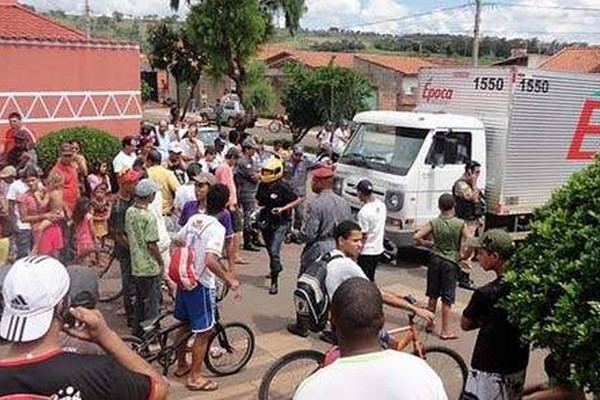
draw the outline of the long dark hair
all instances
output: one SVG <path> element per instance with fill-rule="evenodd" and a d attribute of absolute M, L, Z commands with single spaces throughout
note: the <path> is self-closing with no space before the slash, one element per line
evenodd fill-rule
<path fill-rule="evenodd" d="M 89 198 L 85 197 L 80 197 L 77 202 L 72 216 L 75 227 L 79 226 L 79 225 L 85 218 L 86 214 L 90 212 L 91 206 L 91 202 Z"/>

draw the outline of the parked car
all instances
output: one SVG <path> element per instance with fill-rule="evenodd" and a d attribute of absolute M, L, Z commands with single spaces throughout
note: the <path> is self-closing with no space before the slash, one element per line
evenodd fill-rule
<path fill-rule="evenodd" d="M 198 130 L 198 139 L 203 143 L 205 147 L 214 146 L 215 139 L 219 136 L 219 132 L 216 126 L 208 126 L 206 127 L 200 127 Z"/>
<path fill-rule="evenodd" d="M 222 123 L 230 127 L 234 127 L 237 119 L 244 117 L 246 113 L 244 108 L 242 104 L 237 100 L 229 100 L 222 103 L 223 110 L 222 119 Z M 215 108 L 211 106 L 206 106 L 197 111 L 203 118 L 203 119 L 211 122 L 216 120 L 216 115 Z"/>

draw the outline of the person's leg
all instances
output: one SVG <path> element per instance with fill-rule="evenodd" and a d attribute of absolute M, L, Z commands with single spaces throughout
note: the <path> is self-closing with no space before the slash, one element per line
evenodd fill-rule
<path fill-rule="evenodd" d="M 441 295 L 441 271 L 440 260 L 438 256 L 434 255 L 430 258 L 427 271 L 426 294 L 429 300 L 428 303 L 428 310 L 435 314 L 438 300 Z M 433 323 L 427 325 L 426 330 L 428 332 L 432 332 L 434 328 L 435 324 Z"/>
<path fill-rule="evenodd" d="M 24 258 L 30 253 L 33 239 L 32 238 L 32 234 L 31 230 L 20 229 L 17 233 L 16 238 L 17 259 Z"/>
<path fill-rule="evenodd" d="M 442 271 L 441 283 L 442 305 L 442 325 L 440 334 L 440 338 L 445 339 L 454 339 L 456 337 L 452 331 L 451 324 L 451 308 L 455 301 L 456 290 L 459 267 L 454 263 L 450 261 L 444 261 L 441 271 Z"/>
<path fill-rule="evenodd" d="M 286 222 L 276 227 L 273 235 L 273 239 L 270 245 L 270 258 L 271 280 L 271 287 L 269 293 L 272 294 L 278 294 L 278 277 L 282 270 L 283 269 L 281 261 L 281 249 L 283 244 L 285 240 L 285 236 L 289 228 L 289 223 Z"/>
<path fill-rule="evenodd" d="M 131 261 L 129 251 L 122 251 L 119 255 L 118 260 L 120 264 L 123 295 L 123 304 L 128 326 L 133 327 L 135 319 L 134 314 L 135 288 L 131 274 Z"/>
<path fill-rule="evenodd" d="M 375 270 L 377 265 L 377 261 L 378 256 L 368 255 L 360 255 L 357 261 L 358 264 L 361 268 L 367 277 L 371 282 L 374 282 Z"/>
<path fill-rule="evenodd" d="M 181 343 L 181 345 L 176 348 L 176 355 L 177 365 L 176 370 L 174 373 L 176 377 L 181 377 L 189 372 L 190 368 L 186 358 L 187 350 L 187 340 Z M 178 290 L 175 296 L 175 305 L 173 314 L 174 318 L 180 321 L 189 321 L 189 318 L 184 297 L 188 294 Z M 184 337 L 190 333 L 191 328 L 189 324 L 186 325 L 177 330 L 174 340 L 176 342 L 182 341 Z"/>
<path fill-rule="evenodd" d="M 208 340 L 212 329 L 208 331 L 196 334 L 194 342 L 191 349 L 192 359 L 190 367 L 190 375 L 188 381 L 188 386 L 201 387 L 207 380 L 207 378 L 203 377 L 201 373 L 201 369 L 207 350 Z"/>
<path fill-rule="evenodd" d="M 142 336 L 141 322 L 143 321 L 143 298 L 144 298 L 142 278 L 137 277 L 133 276 L 132 281 L 135 291 L 135 300 L 133 306 L 134 306 L 133 323 L 132 331 L 133 335 L 140 337 Z"/>
<path fill-rule="evenodd" d="M 155 318 L 159 316 L 160 312 L 160 305 L 161 293 L 160 289 L 161 283 L 161 275 L 157 275 L 159 276 L 143 277 L 143 290 L 144 294 L 143 305 L 143 321 L 150 320 Z"/>
<path fill-rule="evenodd" d="M 471 280 L 470 275 L 467 271 L 460 270 L 458 274 L 458 283 L 459 287 L 469 290 L 475 290 L 475 286 L 473 281 Z M 467 227 L 467 237 L 463 239 L 462 247 L 464 247 L 469 242 L 470 242 L 475 235 L 480 221 L 476 220 L 474 221 L 466 221 L 465 223 Z"/>

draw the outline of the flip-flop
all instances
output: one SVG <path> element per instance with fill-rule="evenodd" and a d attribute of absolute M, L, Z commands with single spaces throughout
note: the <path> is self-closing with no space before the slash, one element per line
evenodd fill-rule
<path fill-rule="evenodd" d="M 446 341 L 449 340 L 453 340 L 458 339 L 458 336 L 454 335 L 446 336 L 444 336 L 440 334 L 439 338 L 442 340 Z"/>
<path fill-rule="evenodd" d="M 218 383 L 214 381 L 211 379 L 207 379 L 201 384 L 187 382 L 186 384 L 186 388 L 191 391 L 202 391 L 209 392 L 217 390 L 219 388 Z"/>
<path fill-rule="evenodd" d="M 181 378 L 185 376 L 190 373 L 191 369 L 189 366 L 187 369 L 182 372 L 176 370 L 174 373 L 174 376 L 178 378 Z"/>

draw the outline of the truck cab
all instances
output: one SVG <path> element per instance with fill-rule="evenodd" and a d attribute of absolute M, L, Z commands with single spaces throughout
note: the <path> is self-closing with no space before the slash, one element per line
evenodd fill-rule
<path fill-rule="evenodd" d="M 471 159 L 481 163 L 483 169 L 477 185 L 483 190 L 486 182 L 486 140 L 483 124 L 473 117 L 436 113 L 381 111 L 368 111 L 356 115 L 353 120 L 354 126 L 353 134 L 336 167 L 335 191 L 349 202 L 353 210 L 357 211 L 362 205 L 357 197 L 356 185 L 363 177 L 368 179 L 374 184 L 374 194 L 387 205 L 386 237 L 399 246 L 411 245 L 414 231 L 439 213 L 437 205 L 438 197 L 443 193 L 451 193 L 454 182 L 464 173 L 464 164 Z"/>

